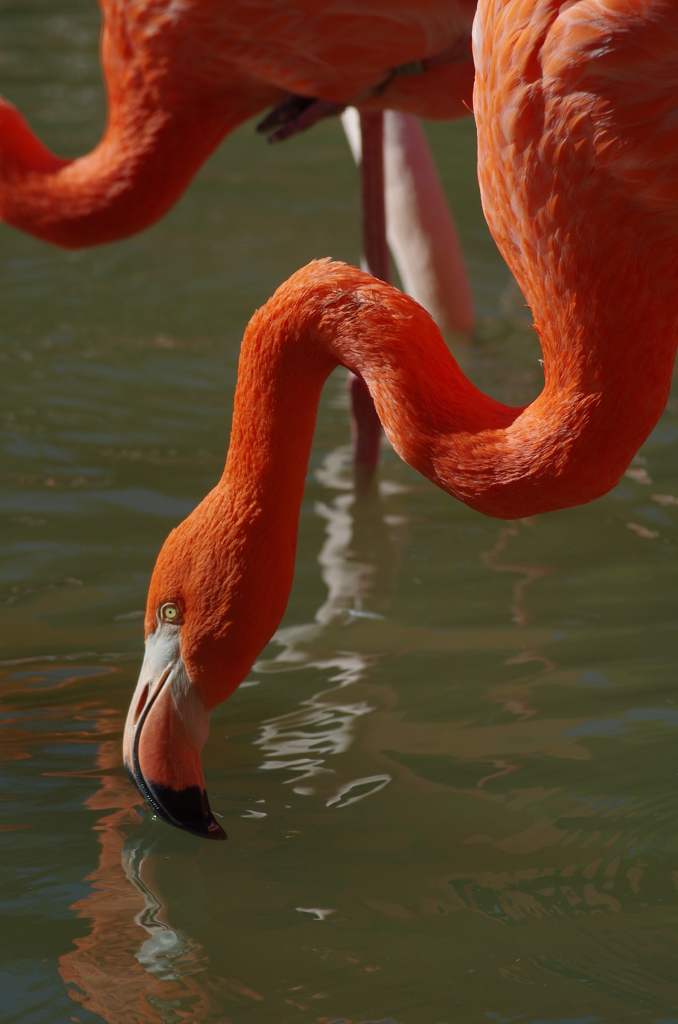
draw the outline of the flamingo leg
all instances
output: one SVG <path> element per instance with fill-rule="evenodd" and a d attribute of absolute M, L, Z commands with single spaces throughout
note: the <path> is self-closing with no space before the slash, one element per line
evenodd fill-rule
<path fill-rule="evenodd" d="M 475 320 L 471 288 L 457 229 L 437 171 L 435 161 L 419 118 L 404 112 L 389 110 L 385 115 L 384 148 L 385 174 L 385 195 L 388 243 L 405 292 L 415 298 L 432 316 L 443 333 L 447 331 L 466 334 L 474 330 Z"/>
<path fill-rule="evenodd" d="M 361 173 L 362 226 L 363 240 L 363 255 L 367 265 L 365 268 L 372 276 L 390 284 L 390 269 L 389 252 L 386 235 L 386 221 L 384 179 L 384 159 L 383 155 L 384 121 L 383 113 L 379 111 L 360 114 L 362 148 Z"/>
<path fill-rule="evenodd" d="M 373 276 L 387 283 L 390 277 L 389 253 L 386 236 L 386 225 L 384 185 L 383 134 L 383 112 L 368 112 L 360 115 L 362 148 L 361 175 L 362 234 L 363 242 L 363 267 Z M 368 390 L 361 377 L 349 372 L 348 385 L 350 397 L 354 468 L 356 487 L 361 490 L 369 486 L 378 463 L 382 426 Z"/>
<path fill-rule="evenodd" d="M 474 329 L 475 321 L 471 288 L 457 229 L 436 168 L 435 161 L 419 118 L 396 109 L 384 112 L 384 185 L 388 244 L 405 292 L 415 298 L 433 317 L 441 331 L 468 334 Z M 350 107 L 340 116 L 356 165 L 361 164 L 360 116 L 355 108 Z"/>

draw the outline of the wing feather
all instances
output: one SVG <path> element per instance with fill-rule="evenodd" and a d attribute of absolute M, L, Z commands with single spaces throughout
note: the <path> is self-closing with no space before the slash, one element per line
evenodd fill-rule
<path fill-rule="evenodd" d="M 579 135 L 584 155 L 617 180 L 630 200 L 674 218 L 678 218 L 678 4 L 669 0 L 581 0 L 564 9 L 551 25 L 542 50 L 543 85 L 546 104 L 555 108 L 561 121 L 566 121 L 573 143 Z"/>

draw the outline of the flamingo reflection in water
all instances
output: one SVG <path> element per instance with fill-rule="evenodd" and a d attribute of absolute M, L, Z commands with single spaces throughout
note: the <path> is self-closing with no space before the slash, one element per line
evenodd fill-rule
<path fill-rule="evenodd" d="M 234 1000 L 261 1001 L 261 995 L 238 979 L 218 977 L 210 967 L 203 947 L 171 924 L 157 869 L 164 854 L 155 853 L 138 834 L 140 795 L 120 773 L 119 743 L 107 740 L 102 744 L 96 761 L 102 778 L 101 788 L 84 802 L 90 810 L 104 812 L 96 827 L 101 847 L 98 866 L 88 879 L 94 891 L 71 908 L 93 923 L 91 932 L 60 958 L 60 971 L 73 999 L 111 1024 L 133 1021 L 165 1024 L 167 1013 L 196 1022 L 226 1019 L 219 1007 Z M 369 604 L 385 610 L 394 591 L 398 552 L 408 540 L 404 517 L 392 513 L 384 524 L 384 503 L 377 490 L 361 496 L 352 517 L 351 448 L 345 446 L 329 455 L 318 475 L 328 487 L 337 486 L 341 493 L 333 502 L 317 504 L 316 512 L 328 522 L 328 537 L 318 558 L 329 593 L 312 625 L 281 632 L 280 640 L 293 659 L 299 643 L 320 638 L 324 629 L 353 617 L 370 617 Z M 373 710 L 361 704 L 330 708 L 319 703 L 314 711 L 303 712 L 297 741 L 304 750 L 316 743 L 323 754 L 329 735 L 333 753 L 350 747 L 354 715 Z M 373 655 L 330 652 L 320 667 L 337 670 L 344 684 L 356 683 L 373 660 Z M 267 754 L 280 745 L 283 757 L 289 752 L 294 716 L 285 716 L 285 721 L 264 725 L 261 743 Z M 194 878 L 197 867 L 195 858 L 185 858 L 184 878 Z M 306 739 L 305 729 L 329 725 L 323 736 Z M 385 482 L 381 490 L 390 496 L 399 492 L 398 484 Z M 353 802 L 349 785 L 341 796 L 341 805 Z M 381 775 L 371 792 L 388 783 L 390 777 Z M 284 654 L 269 671 L 286 665 Z M 111 713 L 106 715 L 107 729 L 111 729 Z M 301 776 L 314 774 L 312 764 Z"/>
<path fill-rule="evenodd" d="M 404 551 L 411 541 L 401 481 L 381 478 L 380 487 L 357 497 L 351 488 L 350 450 L 346 447 L 329 453 L 316 475 L 329 494 L 318 499 L 314 510 L 326 522 L 326 538 L 318 558 L 328 593 L 312 622 L 283 629 L 275 637 L 280 652 L 258 662 L 255 671 L 266 687 L 274 674 L 308 671 L 330 683 L 291 712 L 239 727 L 250 751 L 258 748 L 265 795 L 276 777 L 302 799 L 300 808 L 342 817 L 340 850 L 360 848 L 359 826 L 344 809 L 366 800 L 379 801 L 379 818 L 394 835 L 402 826 L 402 801 L 408 800 L 408 830 L 427 829 L 426 797 L 447 794 L 455 801 L 455 811 L 436 825 L 445 854 L 420 871 L 408 862 L 366 865 L 360 882 L 365 916 L 406 922 L 462 912 L 527 925 L 549 917 L 585 915 L 595 922 L 589 949 L 594 952 L 623 903 L 638 912 L 653 874 L 633 847 L 629 827 L 602 798 L 609 821 L 599 833 L 568 827 L 568 814 L 598 822 L 601 796 L 575 798 L 559 791 L 508 789 L 489 784 L 535 757 L 584 760 L 591 756 L 583 736 L 574 735 L 586 718 L 536 718 L 528 699 L 546 678 L 571 687 L 578 673 L 558 668 L 551 631 L 530 626 L 529 588 L 553 570 L 510 555 L 510 547 L 535 532 L 530 521 L 497 528 L 496 541 L 479 557 L 488 571 L 515 575 L 505 629 L 440 630 L 396 625 L 388 619 Z M 291 997 L 260 947 L 263 975 L 241 979 L 221 976 L 204 945 L 174 923 L 164 866 L 167 850 L 153 843 L 175 833 L 138 828 L 139 796 L 121 773 L 118 743 L 106 738 L 100 749 L 101 789 L 87 800 L 88 808 L 103 813 L 97 827 L 101 848 L 98 866 L 89 879 L 94 891 L 72 908 L 93 923 L 91 932 L 60 958 L 60 970 L 74 998 L 108 1022 L 190 1020 L 192 1024 L 226 1020 L 224 1007 L 289 1002 Z M 377 681 L 379 665 L 410 652 L 495 652 L 507 664 L 526 665 L 526 675 L 488 687 L 486 699 L 509 713 L 500 721 L 457 720 L 424 722 L 405 719 L 394 687 Z M 526 980 L 514 959 L 534 941 L 531 929 L 499 933 L 497 958 L 511 950 L 507 979 Z M 183 889 L 199 887 L 213 844 L 202 844 L 193 857 L 178 855 Z M 436 777 L 416 766 L 420 756 L 443 758 L 448 778 Z M 210 908 L 222 901 L 234 915 L 230 888 L 212 878 Z M 477 834 L 477 804 L 487 808 L 496 838 Z M 471 785 L 460 783 L 457 767 L 471 767 Z M 308 902 L 304 886 L 297 886 L 291 902 Z M 314 928 L 314 918 L 305 912 L 296 928 Z M 476 867 L 469 872 L 463 852 L 469 845 Z M 507 854 L 518 859 L 515 872 L 505 871 Z M 255 833 L 266 826 L 256 819 L 246 826 Z M 104 717 L 109 733 L 113 722 L 109 711 Z"/>
<path fill-rule="evenodd" d="M 454 793 L 469 807 L 477 801 L 492 805 L 499 839 L 469 834 L 465 842 L 480 845 L 478 872 L 453 871 L 428 884 L 441 891 L 433 897 L 426 886 L 412 908 L 368 896 L 365 901 L 377 914 L 403 919 L 462 910 L 519 922 L 557 914 L 615 914 L 640 898 L 640 884 L 647 867 L 634 848 L 635 830 L 624 820 L 627 802 L 544 789 L 496 791 L 489 783 L 516 772 L 536 758 L 588 761 L 593 756 L 585 740 L 587 718 L 539 715 L 533 694 L 545 684 L 569 688 L 587 684 L 600 674 L 578 668 L 560 668 L 557 659 L 558 635 L 533 626 L 528 589 L 559 570 L 510 553 L 513 543 L 528 548 L 538 520 L 528 519 L 499 526 L 494 543 L 479 555 L 483 566 L 504 578 L 513 576 L 507 612 L 513 628 L 446 631 L 398 625 L 387 620 L 402 552 L 410 542 L 408 521 L 397 501 L 401 485 L 382 479 L 380 493 L 355 498 L 348 488 L 348 450 L 331 452 L 317 477 L 340 493 L 333 501 L 317 503 L 315 511 L 327 520 L 327 537 L 319 558 L 329 595 L 311 624 L 282 628 L 273 639 L 283 648 L 275 657 L 256 663 L 257 674 L 310 670 L 328 674 L 333 687 L 306 699 L 298 710 L 263 722 L 259 744 L 265 756 L 261 768 L 289 772 L 295 794 L 322 800 L 332 811 L 376 795 L 390 783 L 399 798 Z M 496 652 L 505 665 L 526 669 L 508 681 L 488 685 L 484 701 L 500 711 L 486 723 L 468 717 L 455 721 L 408 721 L 398 706 L 398 695 L 390 686 L 373 682 L 380 663 L 415 651 Z M 552 850 L 551 862 L 538 869 L 531 863 L 514 875 L 491 867 L 493 849 L 532 858 L 537 851 Z M 410 766 L 420 758 L 443 758 L 449 767 L 444 782 Z M 351 748 L 350 769 L 362 757 L 366 775 L 353 777 L 342 770 L 341 759 Z M 593 819 L 590 829 L 570 829 L 569 816 Z M 594 829 L 600 811 L 610 820 L 602 830 Z M 454 784 L 458 767 L 472 784 Z M 389 878 L 388 889 L 412 889 L 410 878 L 399 887 Z M 398 800 L 391 825 L 396 828 L 402 808 Z M 483 901 L 472 894 L 479 887 L 489 893 Z M 581 846 L 582 864 L 571 864 Z M 380 814 L 390 818 L 381 796 Z M 534 806 L 534 820 L 523 815 Z M 544 885 L 551 876 L 560 885 Z M 456 830 L 464 830 L 462 813 Z"/>
<path fill-rule="evenodd" d="M 105 812 L 96 827 L 101 845 L 98 866 L 88 879 L 94 891 L 71 908 L 92 922 L 92 930 L 86 937 L 75 940 L 75 949 L 60 957 L 60 972 L 72 998 L 111 1024 L 133 1021 L 165 1024 L 164 1012 L 181 1006 L 192 1011 L 200 1021 L 213 1012 L 213 1007 L 205 988 L 193 976 L 203 970 L 201 950 L 168 924 L 162 904 L 154 894 L 153 855 L 137 860 L 134 847 L 126 847 L 127 836 L 139 826 L 139 800 L 127 781 L 119 772 L 120 756 L 117 741 L 106 741 L 100 748 L 96 764 L 102 771 L 102 787 L 84 802 L 88 809 Z"/>
<path fill-rule="evenodd" d="M 125 848 L 128 835 L 138 832 L 140 799 L 122 771 L 118 740 L 124 724 L 124 710 L 97 701 L 90 688 L 84 696 L 79 687 L 98 677 L 120 671 L 114 664 L 95 665 L 48 656 L 1 665 L 4 727 L 0 733 L 0 762 L 29 760 L 38 745 L 64 742 L 98 746 L 94 770 L 52 774 L 96 777 L 101 785 L 84 802 L 84 807 L 101 815 L 95 828 L 101 845 L 97 867 L 87 879 L 93 891 L 70 908 L 92 924 L 88 935 L 75 940 L 75 947 L 59 958 L 59 970 L 73 1000 L 111 1024 L 145 1021 L 149 1024 L 167 1024 L 165 1012 L 170 1006 L 184 1004 L 196 1011 L 196 1020 L 206 1020 L 212 1006 L 207 990 L 193 979 L 194 972 L 202 970 L 202 951 L 167 924 L 161 902 L 154 895 L 153 856 L 137 860 L 133 846 Z M 38 717 L 35 710 L 35 689 L 41 692 L 42 706 Z M 30 826 L 5 826 L 5 830 Z"/>
<path fill-rule="evenodd" d="M 334 497 L 316 503 L 315 511 L 326 523 L 326 539 L 318 558 L 328 594 L 311 623 L 281 630 L 276 638 L 283 650 L 275 657 L 256 666 L 264 677 L 302 667 L 330 674 L 331 688 L 315 695 L 295 712 L 264 722 L 256 743 L 265 755 L 261 768 L 290 770 L 297 795 L 320 793 L 333 812 L 381 791 L 396 773 L 403 777 L 402 765 L 389 761 L 390 770 L 342 780 L 327 761 L 349 750 L 356 740 L 356 723 L 396 704 L 387 687 L 368 685 L 369 673 L 382 661 L 405 651 L 426 648 L 457 650 L 475 646 L 473 639 L 433 630 L 393 627 L 386 617 L 396 591 L 396 578 L 403 550 L 409 542 L 409 523 L 399 500 L 405 488 L 396 480 L 381 479 L 379 487 L 357 497 L 353 491 L 349 446 L 330 452 L 316 476 Z M 111 1024 L 134 1021 L 165 1024 L 167 1012 L 192 1021 L 226 1020 L 220 1007 L 237 999 L 252 1002 L 263 998 L 248 983 L 216 975 L 201 944 L 173 925 L 158 869 L 164 858 L 138 829 L 141 798 L 121 772 L 118 738 L 102 742 L 97 758 L 102 786 L 84 802 L 88 809 L 101 813 L 96 829 L 101 847 L 98 866 L 88 879 L 94 891 L 71 908 L 92 924 L 90 934 L 75 941 L 75 948 L 60 957 L 60 971 L 73 999 Z M 119 711 L 102 712 L 102 731 L 117 733 L 123 724 Z M 182 875 L 189 886 L 200 869 L 196 857 L 182 858 Z M 349 690 L 367 686 L 368 699 L 348 697 Z M 537 642 L 542 635 L 535 630 L 531 640 Z"/>
<path fill-rule="evenodd" d="M 536 652 L 540 645 L 554 642 L 550 630 L 525 628 L 531 617 L 525 607 L 524 587 L 549 571 L 535 565 L 498 565 L 493 558 L 506 544 L 505 534 L 517 535 L 516 524 L 501 529 L 498 543 L 481 558 L 490 569 L 519 573 L 519 580 L 512 590 L 511 618 L 521 629 L 439 630 L 390 622 L 387 614 L 395 596 L 402 551 L 409 544 L 410 524 L 397 497 L 407 490 L 399 481 L 382 478 L 370 492 L 355 494 L 352 489 L 349 448 L 340 447 L 328 455 L 316 476 L 327 488 L 340 492 L 332 501 L 317 501 L 314 511 L 326 521 L 326 539 L 318 558 L 329 596 L 316 613 L 314 623 L 281 628 L 273 639 L 282 649 L 274 658 L 260 659 L 253 670 L 262 675 L 307 669 L 330 674 L 327 681 L 335 685 L 303 702 L 298 710 L 264 722 L 258 743 L 265 755 L 262 769 L 295 771 L 293 791 L 301 795 L 323 795 L 327 806 L 345 806 L 378 792 L 397 775 L 401 785 L 420 787 L 421 781 L 382 752 L 387 749 L 407 751 L 415 743 L 416 727 L 400 721 L 402 716 L 394 710 L 398 701 L 391 688 L 369 681 L 380 663 L 417 651 L 454 652 L 507 649 L 510 663 L 543 660 L 549 667 L 553 663 Z M 448 723 L 427 723 L 422 748 L 504 768 L 494 749 L 502 740 L 479 742 L 477 732 L 466 728 L 450 743 L 453 730 Z M 347 752 L 354 742 L 359 721 L 363 749 L 388 771 L 345 780 L 337 786 L 337 770 L 327 766 L 327 757 Z M 383 728 L 398 720 L 397 746 L 391 724 L 383 736 Z M 549 730 L 556 735 L 559 724 L 552 722 Z M 363 699 L 349 699 L 350 692 Z"/>

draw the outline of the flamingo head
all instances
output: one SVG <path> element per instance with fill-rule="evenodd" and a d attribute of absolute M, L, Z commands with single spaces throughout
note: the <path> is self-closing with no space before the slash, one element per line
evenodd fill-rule
<path fill-rule="evenodd" d="M 211 711 L 230 696 L 247 675 L 253 663 L 276 630 L 285 608 L 293 576 L 295 536 L 288 545 L 264 524 L 263 535 L 256 529 L 261 518 L 255 505 L 241 500 L 227 488 L 219 484 L 181 525 L 170 533 L 159 555 L 150 584 L 145 623 L 145 656 L 127 717 L 124 736 L 124 764 L 131 778 L 155 814 L 166 822 L 204 838 L 223 839 L 227 838 L 210 810 L 201 763 L 201 752 L 207 738 Z"/>
<path fill-rule="evenodd" d="M 153 812 L 164 821 L 204 838 L 225 839 L 226 835 L 210 810 L 201 763 L 201 752 L 208 735 L 210 713 L 191 679 L 182 654 L 182 604 L 176 601 L 165 601 L 155 610 L 156 628 L 147 636 L 144 660 L 136 689 L 128 713 L 124 736 L 124 760 L 127 771 Z"/>
<path fill-rule="evenodd" d="M 168 823 L 204 838 L 225 839 L 226 835 L 211 813 L 201 763 L 201 752 L 208 735 L 211 710 L 229 695 L 241 679 L 226 685 L 226 693 L 209 659 L 219 647 L 216 637 L 228 606 L 229 577 L 227 565 L 215 564 L 215 549 L 219 548 L 213 531 L 217 519 L 209 497 L 166 539 L 155 566 L 148 595 L 145 625 L 145 654 L 138 682 L 128 711 L 123 746 L 125 769 L 156 816 Z"/>

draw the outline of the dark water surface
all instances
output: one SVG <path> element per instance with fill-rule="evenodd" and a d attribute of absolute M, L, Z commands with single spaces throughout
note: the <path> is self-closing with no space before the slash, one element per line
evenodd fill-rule
<path fill-rule="evenodd" d="M 351 490 L 344 378 L 337 372 L 324 393 L 302 512 L 297 576 L 282 630 L 236 695 L 215 714 L 204 763 L 213 807 L 230 833 L 226 845 L 201 842 L 151 819 L 121 769 L 121 729 L 142 657 L 142 611 L 152 565 L 165 535 L 216 482 L 225 459 L 239 342 L 248 317 L 290 272 L 317 255 L 356 260 L 359 248 L 356 174 L 338 123 L 328 123 L 277 149 L 267 148 L 248 126 L 226 142 L 165 222 L 130 242 L 83 253 L 61 253 L 3 227 L 0 234 L 2 429 L 0 607 L 3 646 L 0 679 L 1 1020 L 28 1024 L 76 1021 L 255 1024 L 331 1022 L 601 1024 L 678 1021 L 677 499 L 678 491 L 678 403 L 675 399 L 620 487 L 588 507 L 510 524 L 485 518 L 447 497 L 386 452 L 375 497 L 356 503 Z M 0 4 L 2 90 L 58 152 L 73 156 L 95 144 L 105 113 L 97 59 L 98 12 L 93 0 L 7 0 Z M 539 350 L 522 302 L 484 227 L 475 183 L 473 124 L 429 126 L 462 235 L 481 318 L 477 341 L 457 354 L 474 381 L 504 401 L 528 401 L 540 388 Z"/>

